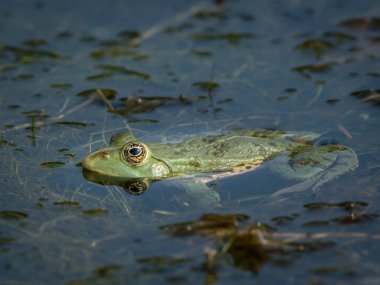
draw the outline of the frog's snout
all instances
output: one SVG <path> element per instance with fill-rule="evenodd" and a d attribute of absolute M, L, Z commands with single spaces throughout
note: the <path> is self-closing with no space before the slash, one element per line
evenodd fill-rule
<path fill-rule="evenodd" d="M 88 170 L 92 170 L 94 169 L 94 165 L 93 160 L 91 157 L 91 155 L 88 155 L 83 159 L 82 164 L 83 168 L 87 169 Z"/>
<path fill-rule="evenodd" d="M 103 150 L 88 155 L 83 159 L 82 164 L 83 168 L 87 169 L 88 170 L 96 171 L 97 169 L 100 165 L 99 164 L 103 163 L 111 158 L 109 151 L 105 150 Z"/>

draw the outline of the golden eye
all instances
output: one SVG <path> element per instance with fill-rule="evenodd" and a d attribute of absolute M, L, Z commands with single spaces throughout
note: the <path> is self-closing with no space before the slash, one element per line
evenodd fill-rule
<path fill-rule="evenodd" d="M 128 163 L 132 165 L 136 165 L 140 164 L 146 160 L 147 156 L 147 149 L 145 145 L 141 143 L 137 142 L 130 142 L 125 145 L 122 151 L 122 158 Z"/>

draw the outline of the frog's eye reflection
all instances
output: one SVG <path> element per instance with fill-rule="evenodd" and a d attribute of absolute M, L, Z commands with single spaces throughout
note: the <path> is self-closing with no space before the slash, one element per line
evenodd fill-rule
<path fill-rule="evenodd" d="M 127 192 L 134 195 L 140 195 L 144 193 L 148 188 L 148 184 L 146 182 L 139 180 L 129 180 L 131 181 L 126 181 L 122 186 L 126 191 Z"/>
<path fill-rule="evenodd" d="M 135 142 L 130 142 L 125 145 L 122 151 L 122 158 L 128 163 L 132 165 L 137 165 L 141 163 L 146 159 L 147 155 L 147 149 L 145 145 L 141 143 Z"/>

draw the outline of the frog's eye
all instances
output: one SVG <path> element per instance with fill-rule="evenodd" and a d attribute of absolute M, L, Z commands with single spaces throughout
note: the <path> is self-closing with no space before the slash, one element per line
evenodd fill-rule
<path fill-rule="evenodd" d="M 144 144 L 137 142 L 130 142 L 125 145 L 122 151 L 122 156 L 123 160 L 132 165 L 136 165 L 140 164 L 146 160 L 147 156 L 147 148 Z"/>

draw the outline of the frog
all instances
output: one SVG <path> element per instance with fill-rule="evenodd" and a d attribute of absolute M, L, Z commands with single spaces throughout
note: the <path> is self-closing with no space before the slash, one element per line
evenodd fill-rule
<path fill-rule="evenodd" d="M 85 176 L 88 180 L 102 184 L 115 184 L 121 186 L 128 192 L 132 194 L 143 194 L 153 182 L 169 179 L 180 179 L 183 186 L 194 196 L 198 196 L 200 200 L 206 201 L 210 200 L 220 202 L 219 194 L 205 185 L 209 182 L 254 170 L 263 165 L 269 164 L 271 170 L 285 178 L 298 181 L 297 187 L 283 188 L 272 195 L 276 195 L 308 189 L 315 191 L 328 182 L 347 172 L 354 170 L 358 165 L 358 159 L 354 150 L 349 147 L 338 144 L 317 144 L 320 135 L 312 132 L 288 132 L 272 130 L 263 130 L 252 129 L 231 131 L 224 134 L 217 134 L 191 137 L 182 141 L 159 143 L 142 142 L 129 132 L 120 132 L 113 135 L 108 146 L 86 155 L 82 163 Z M 204 200 L 205 194 L 212 197 Z"/>

